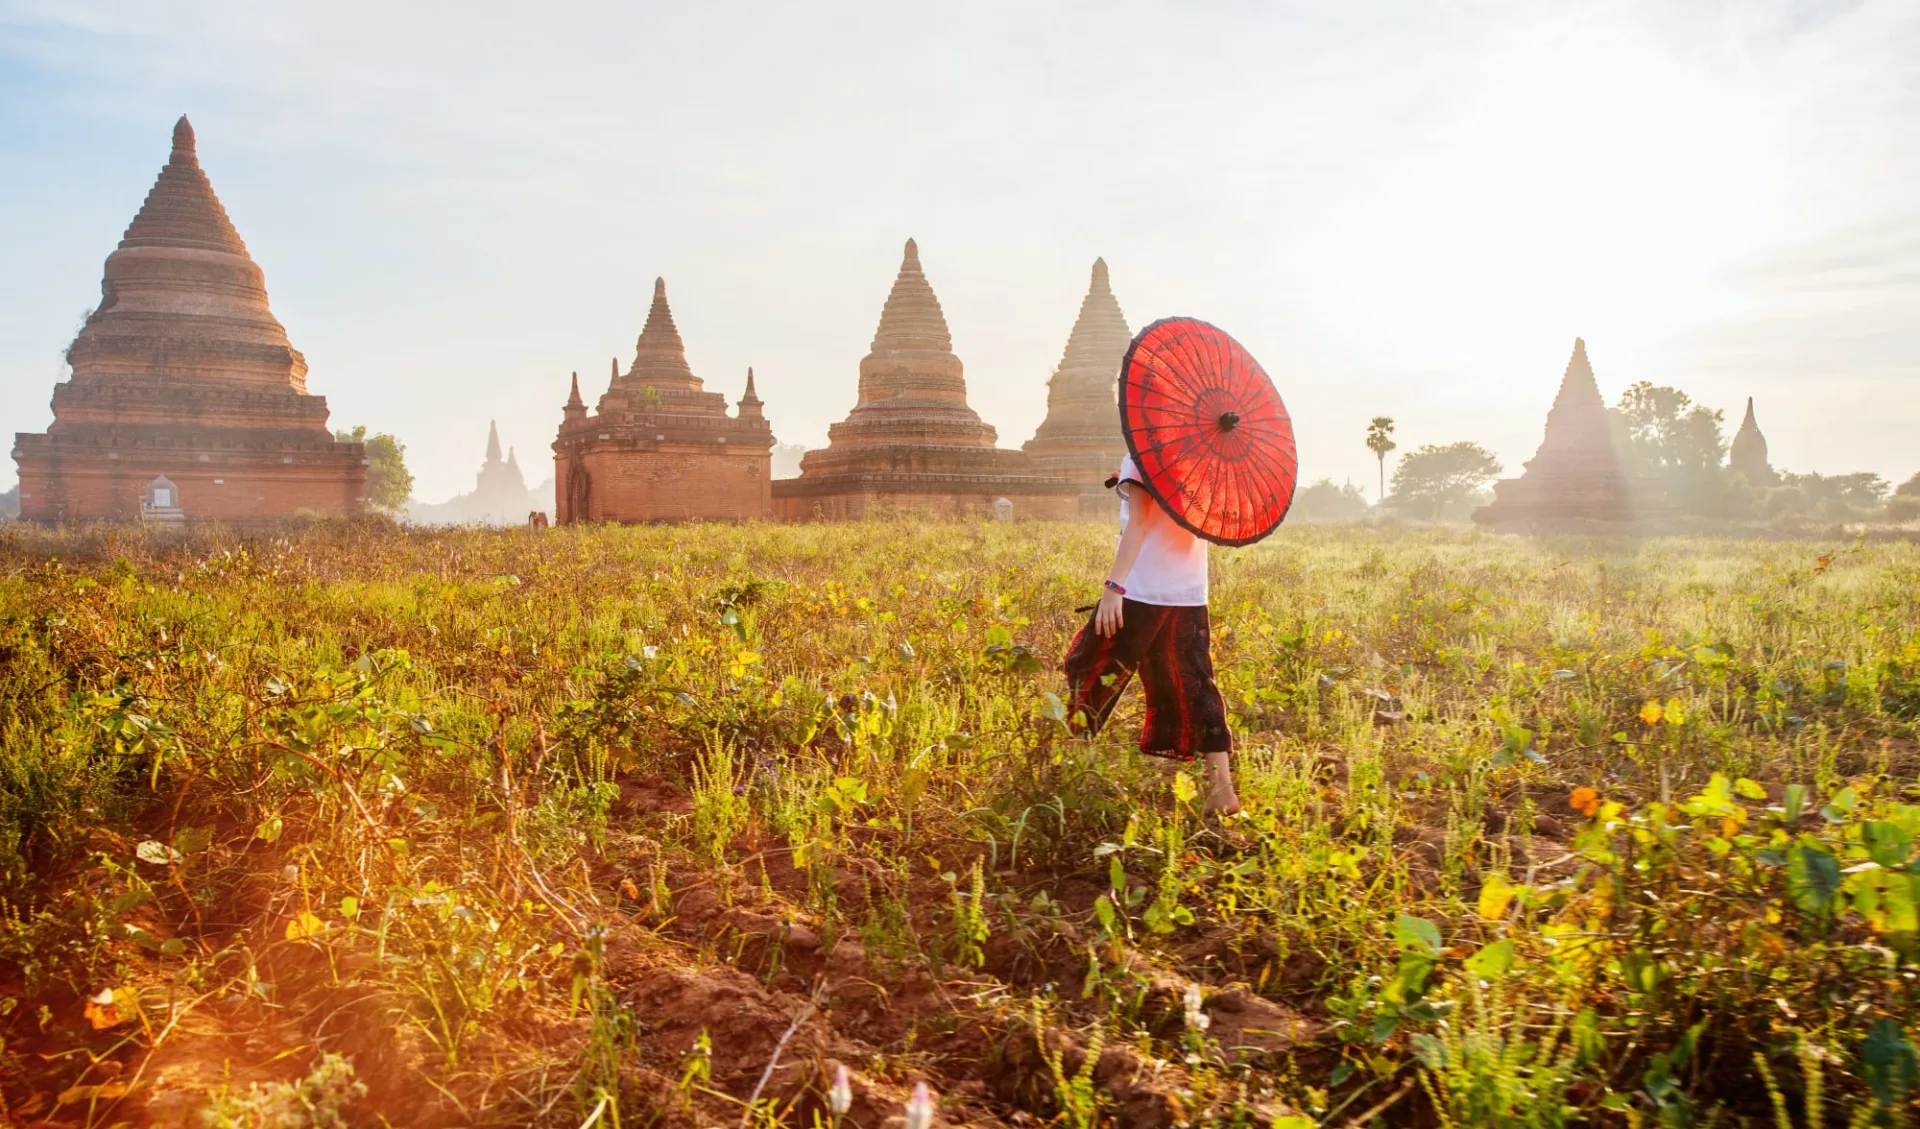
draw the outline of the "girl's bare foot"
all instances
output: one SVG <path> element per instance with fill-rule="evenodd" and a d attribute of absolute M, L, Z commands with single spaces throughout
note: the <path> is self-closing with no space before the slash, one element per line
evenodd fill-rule
<path fill-rule="evenodd" d="M 1203 810 L 1203 814 L 1229 816 L 1239 814 L 1241 805 L 1231 785 L 1217 783 L 1209 791 Z"/>
<path fill-rule="evenodd" d="M 1238 814 L 1242 808 L 1233 785 L 1228 753 L 1209 753 L 1207 757 L 1211 771 L 1212 780 L 1203 810 L 1204 815 L 1217 814 L 1227 816 Z"/>

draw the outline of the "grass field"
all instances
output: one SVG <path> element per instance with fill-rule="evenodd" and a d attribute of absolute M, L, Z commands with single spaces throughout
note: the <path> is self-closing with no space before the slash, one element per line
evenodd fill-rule
<path fill-rule="evenodd" d="M 320 527 L 273 540 L 149 539 L 132 532 L 0 535 L 0 1124 L 921 1127 L 911 1094 L 924 1081 L 936 1123 L 989 1125 L 1614 1125 L 1895 1126 L 1915 1123 L 1920 871 L 1920 549 L 1912 544 L 1526 541 L 1449 532 L 1307 526 L 1214 558 L 1215 659 L 1237 732 L 1242 818 L 1200 819 L 1193 772 L 1132 752 L 1137 705 L 1093 742 L 1067 736 L 1057 661 L 1111 553 L 1111 531 L 1095 526 L 900 523 L 831 527 L 704 527 L 404 534 L 379 527 Z"/>

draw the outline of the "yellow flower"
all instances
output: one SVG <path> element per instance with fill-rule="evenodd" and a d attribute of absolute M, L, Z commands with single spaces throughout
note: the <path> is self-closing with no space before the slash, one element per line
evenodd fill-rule
<path fill-rule="evenodd" d="M 1498 873 L 1488 877 L 1478 896 L 1476 909 L 1481 918 L 1491 921 L 1498 920 L 1503 916 L 1519 889 Z"/>
<path fill-rule="evenodd" d="M 1645 703 L 1639 713 L 1640 719 L 1649 726 L 1657 724 L 1661 721 L 1664 715 L 1661 705 L 1657 702 L 1650 701 Z"/>
<path fill-rule="evenodd" d="M 326 931 L 328 924 L 311 912 L 302 912 L 289 921 L 285 931 L 285 938 L 290 941 L 309 940 Z"/>
<path fill-rule="evenodd" d="M 1596 813 L 1599 807 L 1599 795 L 1596 789 L 1586 786 L 1574 788 L 1569 798 L 1569 803 L 1572 808 L 1584 815 L 1591 817 Z"/>

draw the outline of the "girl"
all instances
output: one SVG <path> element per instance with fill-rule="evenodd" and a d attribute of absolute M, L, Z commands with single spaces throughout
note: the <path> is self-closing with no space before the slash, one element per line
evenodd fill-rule
<path fill-rule="evenodd" d="M 1229 815 L 1240 811 L 1229 764 L 1231 738 L 1210 658 L 1207 544 L 1170 518 L 1145 488 L 1135 461 L 1128 455 L 1108 485 L 1117 489 L 1121 500 L 1121 536 L 1100 602 L 1069 648 L 1064 665 L 1072 698 L 1068 713 L 1077 732 L 1098 732 L 1133 675 L 1138 670 L 1147 703 L 1140 745 L 1142 752 L 1187 761 L 1204 754 L 1211 770 L 1204 811 Z"/>

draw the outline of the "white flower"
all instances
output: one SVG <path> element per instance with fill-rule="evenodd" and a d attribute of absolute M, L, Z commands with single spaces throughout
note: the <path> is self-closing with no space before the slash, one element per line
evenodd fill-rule
<path fill-rule="evenodd" d="M 918 1082 L 906 1106 L 905 1121 L 905 1129 L 930 1129 L 934 1112 L 931 1094 L 924 1082 Z"/>
<path fill-rule="evenodd" d="M 1191 983 L 1187 986 L 1184 997 L 1185 1023 L 1188 1030 L 1196 1032 L 1204 1032 L 1210 1024 L 1210 1018 L 1203 1009 L 1201 989 L 1197 983 Z"/>
<path fill-rule="evenodd" d="M 844 1064 L 837 1064 L 834 1081 L 828 1093 L 828 1107 L 836 1117 L 845 1115 L 850 1109 L 852 1102 L 852 1094 L 848 1072 Z"/>

